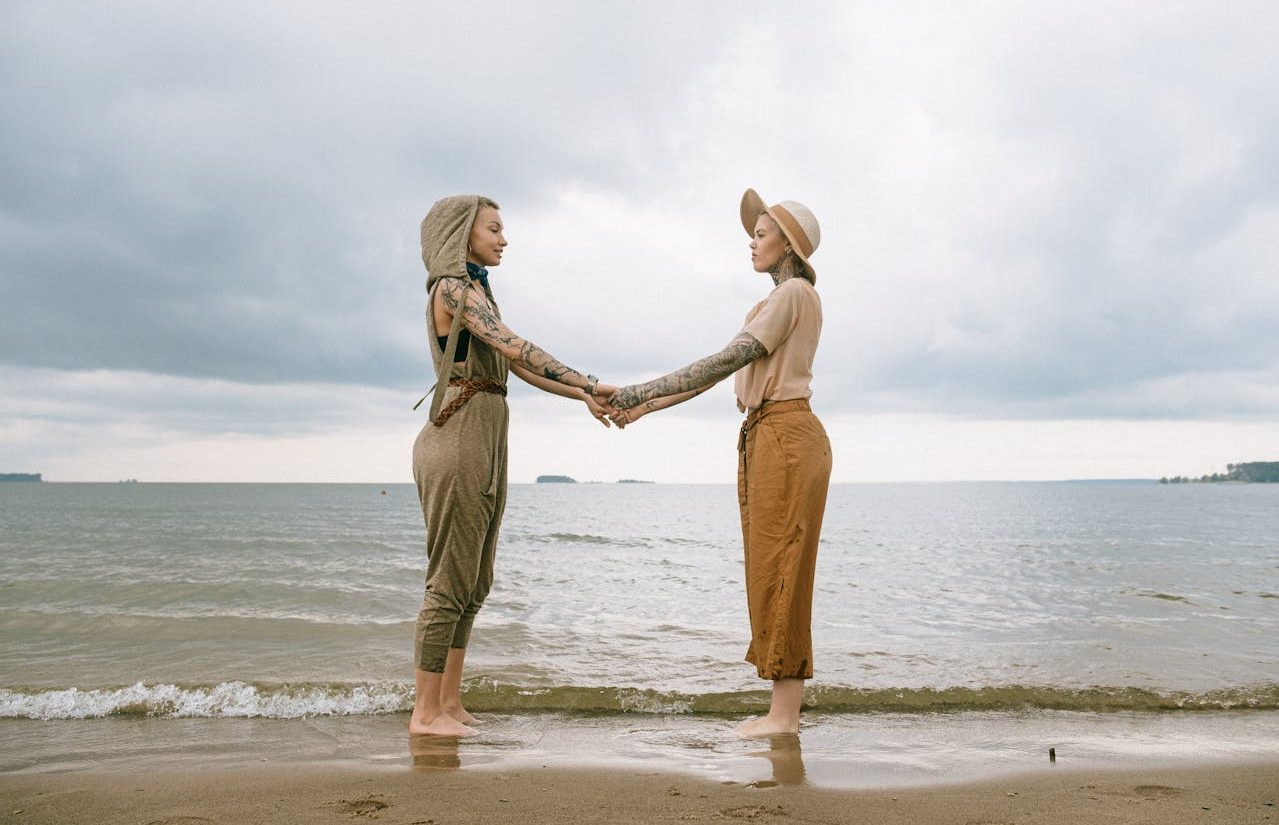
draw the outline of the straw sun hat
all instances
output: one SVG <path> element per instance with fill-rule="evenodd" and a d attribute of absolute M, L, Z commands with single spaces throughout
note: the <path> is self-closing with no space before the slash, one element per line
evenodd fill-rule
<path fill-rule="evenodd" d="M 816 250 L 820 242 L 820 228 L 814 215 L 806 206 L 795 201 L 784 201 L 768 207 L 754 189 L 746 189 L 741 201 L 740 210 L 742 223 L 748 234 L 753 237 L 757 220 L 761 213 L 769 215 L 777 224 L 789 242 L 792 249 L 802 262 L 814 285 L 816 280 L 815 270 L 808 259 Z"/>

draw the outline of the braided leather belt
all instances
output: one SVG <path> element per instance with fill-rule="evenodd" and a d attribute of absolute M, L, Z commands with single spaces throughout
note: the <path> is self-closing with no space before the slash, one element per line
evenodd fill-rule
<path fill-rule="evenodd" d="M 444 407 L 433 421 L 434 426 L 440 427 L 455 413 L 459 410 L 475 395 L 480 392 L 485 392 L 503 396 L 507 396 L 507 389 L 504 383 L 496 379 L 476 379 L 454 378 L 448 382 L 449 386 L 459 386 L 463 389 L 451 402 Z"/>

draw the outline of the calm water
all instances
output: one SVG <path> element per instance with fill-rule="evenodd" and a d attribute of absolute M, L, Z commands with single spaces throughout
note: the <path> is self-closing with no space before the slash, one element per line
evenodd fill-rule
<path fill-rule="evenodd" d="M 820 713 L 1043 709 L 1111 713 L 1179 708 L 1279 710 L 1279 485 L 1159 485 L 1148 483 L 846 485 L 832 488 L 819 562 L 814 631 L 817 677 L 808 697 Z M 0 717 L 68 720 L 102 716 L 261 717 L 402 713 L 411 703 L 411 644 L 424 567 L 421 517 L 412 486 L 302 485 L 3 484 L 0 498 Z M 481 711 L 728 712 L 754 707 L 760 696 L 752 668 L 741 662 L 747 636 L 735 491 L 727 485 L 518 485 L 511 489 L 494 590 L 479 620 L 469 656 L 468 704 Z"/>

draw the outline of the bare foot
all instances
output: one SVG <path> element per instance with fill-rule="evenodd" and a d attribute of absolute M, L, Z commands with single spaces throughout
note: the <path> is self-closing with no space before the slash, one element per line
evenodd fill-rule
<path fill-rule="evenodd" d="M 735 730 L 737 735 L 742 738 L 766 737 L 782 734 L 797 734 L 799 730 L 799 719 L 791 720 L 778 719 L 767 715 L 762 717 L 748 720 L 738 725 Z"/>
<path fill-rule="evenodd" d="M 453 719 L 465 725 L 472 725 L 480 722 L 464 708 L 459 705 L 455 707 L 445 707 L 444 712 Z"/>
<path fill-rule="evenodd" d="M 442 714 L 430 720 L 420 720 L 415 717 L 410 718 L 409 729 L 410 735 L 444 736 L 453 737 L 465 737 L 477 735 L 477 731 L 446 714 Z"/>

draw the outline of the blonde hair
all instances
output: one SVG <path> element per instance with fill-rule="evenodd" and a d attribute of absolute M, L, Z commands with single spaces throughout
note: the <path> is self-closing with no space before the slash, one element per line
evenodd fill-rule
<path fill-rule="evenodd" d="M 790 239 L 782 230 L 780 225 L 776 219 L 766 211 L 761 211 L 759 216 L 767 216 L 786 240 L 788 247 L 779 261 L 772 271 L 779 276 L 779 280 L 783 281 L 793 277 L 801 277 L 813 283 L 813 278 L 808 269 L 793 249 L 793 245 Z"/>
<path fill-rule="evenodd" d="M 477 196 L 478 204 L 477 210 L 485 208 L 491 208 L 499 210 L 502 208 L 493 200 L 484 196 Z"/>

